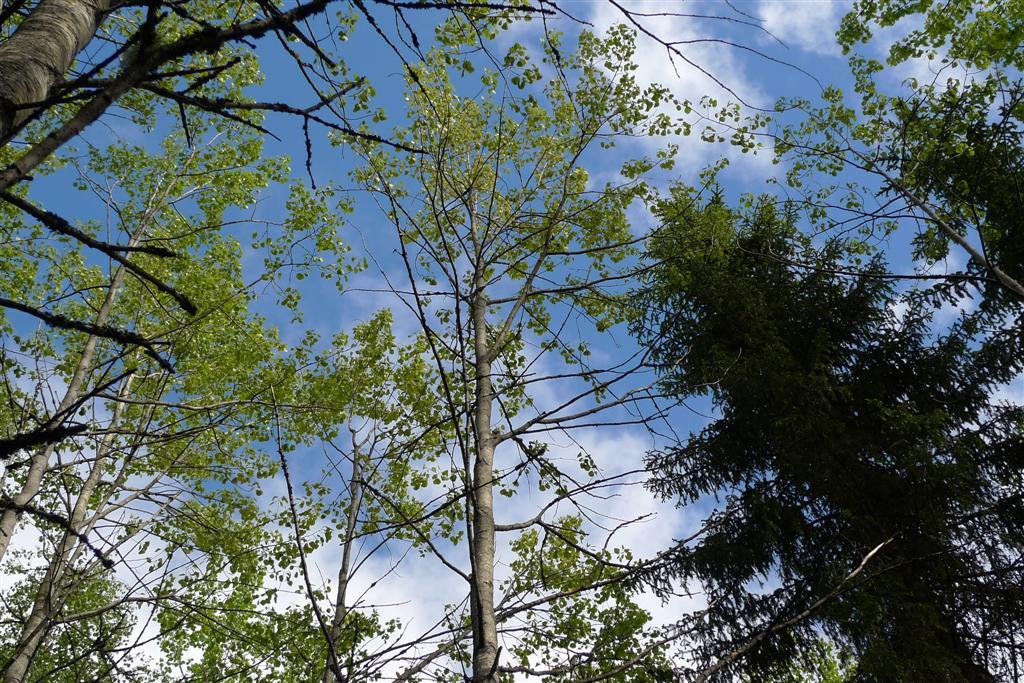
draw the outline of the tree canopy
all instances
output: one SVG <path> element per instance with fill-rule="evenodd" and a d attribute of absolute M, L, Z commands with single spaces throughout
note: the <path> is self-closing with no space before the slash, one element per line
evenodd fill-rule
<path fill-rule="evenodd" d="M 712 493 L 719 501 L 708 536 L 679 555 L 663 576 L 699 579 L 715 608 L 708 616 L 704 656 L 712 663 L 748 632 L 771 633 L 744 665 L 760 675 L 812 649 L 819 628 L 854 653 L 857 675 L 866 680 L 1002 680 L 1019 657 L 1021 542 L 1021 408 L 992 398 L 996 389 L 1021 373 L 1020 327 L 1006 327 L 1003 314 L 979 308 L 936 330 L 937 311 L 951 298 L 940 290 L 899 292 L 879 256 L 854 271 L 844 269 L 848 256 L 835 244 L 817 250 L 796 232 L 793 213 L 763 196 L 738 212 L 715 200 L 699 204 L 689 190 L 681 189 L 659 208 L 669 225 L 651 246 L 660 264 L 642 298 L 650 313 L 643 332 L 674 391 L 687 394 L 709 391 L 719 417 L 682 445 L 652 454 L 655 492 L 690 502 Z M 809 611 L 789 629 L 771 630 Z"/>
<path fill-rule="evenodd" d="M 9 0 L 0 4 L 0 662 L 3 681 L 574 681 L 996 681 L 1021 679 L 1024 540 L 1021 193 L 1021 3 L 859 0 L 842 15 L 837 7 L 623 2 L 320 0 Z"/>

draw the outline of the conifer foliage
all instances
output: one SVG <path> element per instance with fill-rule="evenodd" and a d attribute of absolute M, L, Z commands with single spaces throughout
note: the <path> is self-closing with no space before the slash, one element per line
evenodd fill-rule
<path fill-rule="evenodd" d="M 699 581 L 711 606 L 702 640 L 702 654 L 711 665 L 746 639 L 757 640 L 743 668 L 758 679 L 813 650 L 822 631 L 855 654 L 857 680 L 930 681 L 1013 680 L 1021 659 L 1022 503 L 1021 468 L 1024 463 L 1020 407 L 999 401 L 998 389 L 1022 370 L 1020 327 L 986 308 L 957 313 L 952 285 L 902 292 L 879 257 L 852 272 L 842 246 L 813 247 L 794 227 L 794 213 L 765 197 L 735 212 L 717 198 L 704 202 L 680 187 L 659 208 L 667 228 L 651 244 L 651 254 L 659 263 L 640 298 L 648 314 L 639 333 L 661 365 L 666 386 L 684 396 L 710 395 L 716 416 L 686 443 L 650 456 L 656 493 L 684 503 L 710 498 L 716 504 L 709 536 L 679 554 L 660 578 Z"/>

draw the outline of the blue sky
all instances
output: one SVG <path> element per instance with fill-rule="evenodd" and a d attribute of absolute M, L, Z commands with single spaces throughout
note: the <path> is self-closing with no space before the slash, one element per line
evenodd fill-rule
<path fill-rule="evenodd" d="M 768 109 L 780 97 L 802 96 L 814 100 L 824 84 L 852 90 L 845 59 L 834 44 L 834 32 L 849 3 L 844 0 L 735 0 L 731 3 L 663 0 L 628 5 L 651 16 L 639 20 L 663 40 L 693 41 L 679 46 L 688 58 L 726 85 L 732 94 L 694 67 L 672 59 L 661 46 L 642 36 L 638 42 L 639 80 L 666 84 L 678 97 L 696 101 L 707 94 L 723 102 L 739 97 L 749 105 Z M 383 285 L 383 273 L 404 280 L 394 253 L 394 232 L 361 193 L 347 194 L 352 185 L 348 174 L 359 161 L 356 154 L 328 143 L 324 130 L 312 125 L 312 175 L 319 186 L 334 186 L 355 205 L 342 232 L 356 256 L 373 256 L 369 268 L 351 278 L 340 297 L 332 284 L 312 279 L 304 283 L 303 326 L 292 326 L 289 314 L 265 299 L 256 310 L 280 327 L 285 341 L 296 342 L 306 327 L 317 330 L 325 339 L 368 319 L 383 305 L 393 308 L 400 337 L 416 333 L 417 325 Z M 640 486 L 623 486 L 609 500 L 593 501 L 595 512 L 609 523 L 645 514 L 650 517 L 615 534 L 616 544 L 632 546 L 637 557 L 649 556 L 696 527 L 708 507 L 679 508 L 656 501 Z M 432 624 L 441 603 L 458 601 L 465 588 L 448 570 L 427 558 L 411 558 L 368 594 L 367 601 L 397 605 L 383 610 L 408 620 L 413 633 Z M 731 165 L 721 177 L 728 197 L 776 190 L 768 181 L 784 168 L 772 165 L 770 149 L 756 156 L 739 154 L 735 149 L 704 143 L 694 137 L 681 139 L 677 166 L 662 181 L 696 183 L 698 171 L 725 154 Z M 639 426 L 550 435 L 552 453 L 571 463 L 577 450 L 586 449 L 608 475 L 637 467 L 644 453 L 661 442 Z M 339 52 L 378 92 L 376 102 L 395 120 L 404 112 L 402 64 L 363 21 Z M 297 78 L 292 62 L 272 40 L 261 42 L 266 83 L 256 96 L 303 107 L 314 101 L 307 85 Z M 267 140 L 267 153 L 290 155 L 294 177 L 306 184 L 305 141 L 293 118 L 271 115 L 267 125 L 281 140 Z M 614 7 L 599 0 L 560 0 L 561 5 L 600 32 L 623 18 Z M 528 489 L 498 510 L 499 522 L 510 522 L 529 517 L 547 498 L 547 494 Z M 636 349 L 625 330 L 617 329 L 603 335 L 587 334 L 598 353 L 610 359 L 628 355 Z M 60 175 L 35 184 L 32 193 L 61 213 L 74 214 L 78 199 L 56 193 L 64 178 Z M 673 414 L 670 427 L 682 435 L 705 424 L 711 410 L 706 401 L 697 401 Z M 664 624 L 676 620 L 680 611 L 700 602 L 683 600 L 663 604 L 649 595 L 640 600 Z M 273 220 L 282 218 L 286 189 L 271 188 L 255 210 L 255 216 Z M 361 590 L 387 571 L 400 549 L 372 560 L 356 580 Z M 516 27 L 498 41 L 503 47 L 516 40 L 534 48 L 540 41 L 539 21 Z M 895 89 L 905 77 L 929 74 L 927 63 L 913 62 L 882 76 L 883 85 Z M 298 478 L 316 478 L 321 464 L 317 449 L 295 454 Z M 436 13 L 409 14 L 423 46 L 429 45 Z M 320 574 L 333 577 L 338 563 L 338 551 L 326 547 L 313 557 Z M 85 138 L 102 145 L 124 127 L 93 127 Z M 563 399 L 569 387 L 539 391 L 537 403 L 550 406 Z M 649 153 L 663 141 L 641 141 L 620 150 L 619 154 Z M 636 233 L 643 233 L 652 218 L 639 206 L 632 211 Z M 604 158 L 602 166 L 589 169 L 594 182 L 606 179 L 615 164 Z M 883 58 L 887 36 L 867 48 L 871 57 Z M 550 25 L 572 34 L 581 26 L 559 18 Z M 385 29 L 394 35 L 394 22 L 383 12 L 378 15 Z M 664 15 L 671 12 L 728 17 L 720 19 Z M 894 259 L 907 258 L 899 253 L 906 239 L 895 240 Z M 250 254 L 248 264 L 254 274 L 259 265 L 258 255 Z M 243 241 L 251 230 L 242 227 L 238 234 Z M 280 481 L 267 494 L 281 494 Z M 385 135 L 391 121 L 380 126 Z"/>
<path fill-rule="evenodd" d="M 760 21 L 771 34 L 751 26 L 727 21 L 663 16 L 649 19 L 651 30 L 670 41 L 714 37 L 741 44 L 794 66 L 777 64 L 751 51 L 714 42 L 692 44 L 682 48 L 690 59 L 715 76 L 749 104 L 769 109 L 778 97 L 799 95 L 814 99 L 822 83 L 848 85 L 845 62 L 830 38 L 846 6 L 845 2 L 738 2 L 733 5 L 756 19 L 747 18 L 720 2 L 648 3 L 636 7 L 645 12 L 684 11 L 691 14 L 722 14 L 745 21 Z M 308 284 L 306 323 L 327 335 L 369 317 L 380 305 L 393 308 L 398 332 L 415 333 L 417 326 L 388 293 L 369 291 L 384 288 L 379 268 L 403 282 L 395 256 L 393 230 L 363 198 L 355 194 L 356 209 L 343 232 L 356 249 L 369 249 L 377 263 L 350 280 L 346 293 L 339 298 L 331 285 Z M 646 515 L 645 520 L 615 533 L 615 543 L 632 547 L 637 557 L 649 556 L 696 528 L 708 507 L 703 504 L 682 509 L 656 501 L 639 484 L 638 476 L 629 478 L 635 485 L 619 487 L 609 499 L 589 501 L 597 525 L 611 528 L 620 521 Z M 406 558 L 400 568 L 366 596 L 370 603 L 399 603 L 392 611 L 406 620 L 413 634 L 432 625 L 442 603 L 457 602 L 464 590 L 461 580 L 431 558 Z M 552 454 L 570 468 L 579 449 L 589 451 L 607 475 L 638 467 L 645 452 L 659 444 L 643 427 L 618 427 L 548 435 Z M 767 153 L 753 157 L 691 138 L 678 140 L 681 150 L 677 167 L 664 181 L 696 182 L 698 171 L 721 155 L 727 154 L 733 163 L 723 178 L 728 195 L 772 190 L 766 179 L 780 172 Z M 706 94 L 727 102 L 732 96 L 698 70 L 677 60 L 674 66 L 663 48 L 641 37 L 638 47 L 639 80 L 667 84 L 679 97 L 697 101 Z M 372 68 L 363 72 L 375 85 L 381 105 L 393 116 L 401 116 L 401 62 L 372 36 L 357 32 L 345 50 L 373 56 L 352 64 L 359 70 L 372 61 Z M 318 184 L 350 187 L 347 173 L 357 158 L 324 144 L 321 137 L 313 148 L 313 174 Z M 529 518 L 549 497 L 528 489 L 512 500 L 499 499 L 499 523 Z M 622 18 L 617 11 L 602 2 L 569 2 L 566 7 L 601 31 Z M 292 155 L 295 175 L 303 176 L 304 143 L 293 127 L 283 120 L 271 129 L 291 134 L 269 147 Z M 699 597 L 664 603 L 650 595 L 639 598 L 660 622 L 669 623 L 701 601 Z M 670 426 L 682 435 L 704 424 L 711 407 L 699 400 L 673 414 Z M 624 329 L 588 339 L 607 358 L 623 357 L 636 349 Z M 266 89 L 273 99 L 305 100 L 306 90 L 268 68 Z M 401 547 L 368 562 L 355 583 L 366 588 L 389 569 Z M 516 40 L 535 48 L 540 40 L 540 22 L 530 22 L 501 37 L 505 46 Z M 338 560 L 336 549 L 324 548 L 313 559 L 327 577 Z M 537 398 L 538 404 L 555 404 L 567 389 L 542 389 Z M 648 153 L 666 141 L 653 141 L 622 149 L 620 155 Z M 649 227 L 650 215 L 637 206 L 633 213 L 638 234 Z M 319 468 L 314 449 L 299 470 L 313 477 Z M 608 158 L 602 167 L 590 169 L 594 183 L 607 178 Z M 563 21 L 561 28 L 571 34 L 580 26 Z M 421 42 L 430 34 L 415 23 Z M 592 525 L 597 544 L 605 533 Z M 500 553 L 499 562 L 508 560 L 507 548 Z M 465 564 L 457 550 L 453 557 Z"/>

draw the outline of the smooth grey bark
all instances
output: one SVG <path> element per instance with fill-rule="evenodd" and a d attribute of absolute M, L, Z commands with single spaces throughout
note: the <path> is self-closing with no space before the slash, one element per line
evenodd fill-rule
<path fill-rule="evenodd" d="M 69 518 L 69 529 L 65 531 L 37 589 L 31 612 L 25 622 L 12 658 L 4 673 L 3 683 L 22 683 L 50 627 L 52 616 L 60 611 L 66 598 L 66 592 L 61 582 L 65 569 L 70 565 L 73 552 L 79 544 L 79 538 L 76 532 L 80 532 L 85 524 L 90 501 L 101 479 L 107 458 L 112 448 L 114 438 L 113 434 L 108 434 L 97 450 L 97 456 L 87 477 L 83 483 Z M 112 430 L 120 423 L 121 415 L 125 404 L 118 401 L 115 405 L 111 423 Z M 126 396 L 132 379 L 128 377 L 119 393 L 121 397 Z"/>
<path fill-rule="evenodd" d="M 487 311 L 488 302 L 485 290 L 484 239 L 477 231 L 473 202 L 469 201 L 470 234 L 476 254 L 470 310 L 473 333 L 475 399 L 473 409 L 473 422 L 475 441 L 471 496 L 473 512 L 471 547 L 472 560 L 471 605 L 473 628 L 473 682 L 492 683 L 498 680 L 496 672 L 498 652 L 497 625 L 494 602 L 495 525 L 493 491 L 495 437 L 492 431 L 492 414 L 495 397 L 492 382 L 492 351 L 488 339 Z"/>
<path fill-rule="evenodd" d="M 362 472 L 359 450 L 354 448 L 352 470 L 349 486 L 350 499 L 346 522 L 346 533 L 342 559 L 338 574 L 338 587 L 336 595 L 335 609 L 330 630 L 328 648 L 338 656 L 338 646 L 345 618 L 348 614 L 347 593 L 350 577 L 351 558 L 358 513 L 361 504 L 362 492 L 361 480 Z M 331 665 L 331 657 L 329 653 L 321 683 L 341 683 L 337 673 Z M 350 681 L 353 673 L 349 671 L 348 676 Z"/>
<path fill-rule="evenodd" d="M 14 130 L 33 113 L 34 109 L 29 105 L 43 101 L 52 95 L 54 87 L 61 83 L 79 53 L 93 38 L 101 20 L 112 4 L 112 0 L 43 0 L 17 28 L 11 37 L 0 45 L 0 141 L 5 141 Z"/>
<path fill-rule="evenodd" d="M 29 468 L 21 489 L 13 499 L 14 507 L 3 510 L 0 514 L 0 561 L 2 561 L 10 545 L 19 517 L 18 509 L 28 504 L 39 492 L 43 478 L 57 444 L 50 444 L 34 453 L 30 460 Z M 83 396 L 86 381 L 94 368 L 96 347 L 100 337 L 88 335 L 66 391 L 55 414 L 62 415 Z M 101 326 L 107 322 L 120 292 L 127 271 L 122 265 L 114 271 L 103 301 L 94 320 L 95 324 Z M 154 216 L 161 197 L 157 196 L 128 240 L 128 246 L 137 246 Z"/>
<path fill-rule="evenodd" d="M 50 444 L 34 453 L 30 461 L 29 469 L 20 491 L 13 499 L 15 506 L 4 510 L 0 516 L 0 561 L 4 558 L 14 534 L 19 516 L 18 509 L 28 504 L 38 493 L 51 456 L 57 444 Z M 69 385 L 57 409 L 57 414 L 64 414 L 82 395 L 86 377 L 93 371 L 96 346 L 99 338 L 91 334 L 87 339 Z M 105 323 L 111 312 L 123 279 L 124 269 L 120 267 L 116 272 L 107 291 L 105 299 L 96 316 L 96 324 L 101 325 Z"/>

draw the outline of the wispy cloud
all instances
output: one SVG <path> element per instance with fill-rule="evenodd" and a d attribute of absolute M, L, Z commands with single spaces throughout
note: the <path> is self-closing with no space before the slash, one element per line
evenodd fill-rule
<path fill-rule="evenodd" d="M 839 57 L 842 53 L 836 42 L 836 32 L 843 16 L 853 5 L 849 0 L 762 0 L 758 7 L 758 14 L 763 22 L 764 28 L 775 38 L 792 48 L 815 54 Z"/>

